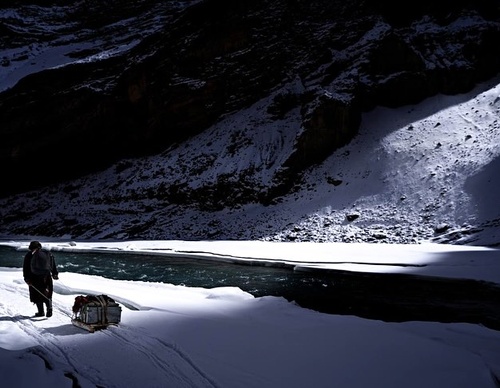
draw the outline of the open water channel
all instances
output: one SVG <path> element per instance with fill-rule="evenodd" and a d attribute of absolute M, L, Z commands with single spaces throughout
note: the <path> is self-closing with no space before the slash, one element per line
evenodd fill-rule
<path fill-rule="evenodd" d="M 355 315 L 362 317 L 387 321 L 405 321 L 412 320 L 480 323 L 500 331 L 500 287 L 490 283 L 470 280 L 444 279 L 412 275 L 365 273 L 338 271 L 299 272 L 286 268 L 237 264 L 164 256 L 124 253 L 74 253 L 53 251 L 60 273 L 70 272 L 100 276 L 113 279 L 158 282 L 195 287 L 210 288 L 228 286 L 238 287 L 257 297 L 269 295 L 283 297 L 304 307 L 327 313 Z M 0 246 L 0 267 L 22 267 L 23 258 L 26 252 Z"/>

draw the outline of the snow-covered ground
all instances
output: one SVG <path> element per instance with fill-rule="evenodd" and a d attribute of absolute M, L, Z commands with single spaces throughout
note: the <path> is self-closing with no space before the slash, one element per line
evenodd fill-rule
<path fill-rule="evenodd" d="M 33 318 L 34 306 L 29 302 L 28 291 L 20 268 L 0 268 L 0 370 L 5 386 L 72 387 L 76 380 L 81 387 L 105 386 L 110 387 L 334 387 L 497 387 L 500 380 L 500 332 L 476 324 L 425 322 L 391 323 L 348 316 L 329 315 L 302 308 L 279 297 L 254 297 L 233 286 L 209 289 L 134 281 L 117 281 L 94 276 L 63 272 L 55 283 L 54 314 L 50 319 Z M 499 250 L 461 247 L 438 244 L 411 245 L 329 244 L 249 242 L 231 242 L 135 241 L 118 243 L 44 242 L 44 247 L 51 249 L 57 257 L 57 251 L 139 252 L 180 255 L 208 259 L 263 260 L 270 266 L 285 261 L 306 267 L 321 262 L 326 266 L 348 259 L 352 262 L 390 263 L 394 271 L 403 271 L 409 264 L 423 265 L 429 275 L 485 279 L 499 284 Z M 72 308 L 76 295 L 106 294 L 122 304 L 121 324 L 91 334 L 71 324 Z M 29 241 L 9 241 L 1 244 L 13 247 L 21 262 Z M 440 256 L 454 258 L 454 253 L 459 253 L 460 260 L 439 260 Z"/>

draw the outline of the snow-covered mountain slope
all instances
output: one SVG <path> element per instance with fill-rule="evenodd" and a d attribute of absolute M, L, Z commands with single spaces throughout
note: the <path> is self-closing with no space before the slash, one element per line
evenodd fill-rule
<path fill-rule="evenodd" d="M 496 177 L 498 150 L 498 79 L 492 79 L 500 70 L 500 8 L 485 0 L 442 3 L 426 0 L 393 9 L 387 1 L 299 1 L 273 0 L 244 1 L 208 0 L 167 1 L 155 0 L 119 1 L 80 0 L 69 5 L 62 0 L 7 1 L 0 5 L 1 58 L 0 77 L 0 217 L 0 234 L 90 239 L 257 239 L 287 241 L 373 241 L 410 243 L 425 240 L 490 245 L 499 244 Z"/>
<path fill-rule="evenodd" d="M 241 135 L 233 135 L 232 142 L 248 141 L 250 130 L 257 125 L 274 123 L 275 132 L 264 134 L 272 142 L 258 153 L 279 152 L 281 136 L 295 144 L 277 158 L 271 186 L 254 188 L 253 183 L 263 181 L 259 171 L 245 170 L 242 186 L 232 184 L 228 203 L 226 176 L 217 179 L 216 200 L 209 199 L 208 209 L 251 203 L 254 199 L 265 204 L 290 191 L 304 169 L 323 161 L 336 149 L 350 141 L 357 132 L 362 114 L 376 106 L 395 107 L 417 102 L 439 93 L 454 94 L 470 91 L 475 85 L 496 75 L 500 67 L 500 9 L 486 0 L 439 3 L 427 0 L 397 8 L 396 14 L 384 1 L 358 0 L 347 2 L 337 0 L 291 1 L 285 0 L 231 1 L 223 0 L 163 1 L 159 0 L 111 1 L 87 0 L 68 5 L 65 1 L 25 0 L 0 5 L 0 26 L 6 33 L 0 53 L 3 65 L 0 69 L 0 173 L 6 183 L 0 187 L 0 197 L 29 190 L 46 183 L 62 182 L 104 169 L 124 158 L 157 154 L 207 130 L 238 112 L 244 112 L 251 106 L 259 105 L 268 114 L 241 129 Z M 177 188 L 167 185 L 168 202 L 179 202 L 186 193 L 176 197 Z M 202 192 L 189 193 L 190 204 Z M 197 206 L 205 207 L 204 199 Z"/>
<path fill-rule="evenodd" d="M 276 241 L 360 241 L 394 243 L 416 243 L 423 240 L 493 246 L 500 244 L 500 179 L 498 175 L 500 148 L 500 79 L 496 78 L 480 85 L 470 93 L 453 96 L 438 95 L 418 104 L 395 109 L 379 108 L 364 114 L 358 137 L 335 152 L 321 164 L 308 169 L 293 191 L 263 205 L 249 199 L 234 198 L 234 206 L 229 205 L 233 195 L 246 195 L 241 189 L 243 180 L 253 194 L 259 186 L 265 191 L 280 165 L 280 159 L 294 148 L 293 138 L 300 130 L 293 112 L 280 121 L 270 120 L 265 99 L 243 111 L 229 115 L 205 132 L 160 154 L 146 158 L 123 160 L 105 171 L 66 183 L 0 200 L 1 235 L 36 235 L 78 239 L 258 239 Z M 237 183 L 239 189 L 235 192 L 230 189 Z M 252 175 L 247 171 L 260 171 Z"/>
<path fill-rule="evenodd" d="M 0 60 L 0 92 L 12 87 L 25 76 L 48 69 L 66 66 L 72 64 L 97 62 L 117 56 L 127 52 L 148 37 L 160 31 L 176 12 L 200 0 L 175 2 L 171 1 L 144 0 L 136 1 L 99 1 L 79 0 L 69 3 L 65 1 L 34 1 L 4 1 L 0 6 L 0 42 L 2 46 Z"/>

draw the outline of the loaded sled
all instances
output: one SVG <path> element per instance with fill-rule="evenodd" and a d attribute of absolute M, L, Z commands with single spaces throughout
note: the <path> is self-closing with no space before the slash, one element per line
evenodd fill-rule
<path fill-rule="evenodd" d="M 111 325 L 116 325 L 120 322 L 121 316 L 121 306 L 111 298 L 106 295 L 89 295 L 85 296 L 81 295 L 75 298 L 75 302 L 72 309 L 73 311 L 72 324 L 93 333 L 96 330 L 104 329 Z"/>

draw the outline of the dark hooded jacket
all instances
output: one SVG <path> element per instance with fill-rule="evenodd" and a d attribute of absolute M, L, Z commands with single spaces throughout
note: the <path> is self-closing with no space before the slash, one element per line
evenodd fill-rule
<path fill-rule="evenodd" d="M 53 283 L 52 279 L 58 279 L 58 271 L 55 259 L 51 252 L 43 250 L 43 252 L 49 256 L 50 262 L 50 272 L 43 274 L 37 274 L 33 273 L 31 263 L 37 251 L 42 249 L 40 243 L 35 247 L 32 242 L 30 245 L 30 251 L 25 255 L 23 265 L 23 276 L 26 283 L 30 285 L 29 290 L 31 302 L 36 303 L 45 302 L 52 299 L 53 289 Z M 31 249 L 35 249 L 32 252 Z"/>

